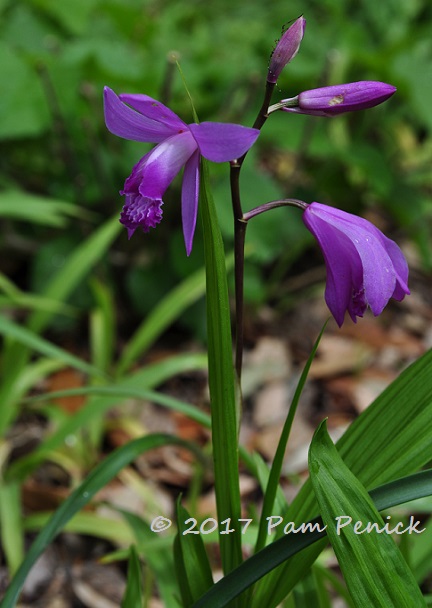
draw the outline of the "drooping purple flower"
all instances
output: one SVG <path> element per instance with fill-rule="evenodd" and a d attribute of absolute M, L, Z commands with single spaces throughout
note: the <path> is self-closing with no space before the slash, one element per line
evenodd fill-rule
<path fill-rule="evenodd" d="M 306 20 L 301 16 L 285 31 L 276 46 L 272 54 L 270 61 L 267 78 L 267 81 L 271 83 L 276 83 L 279 76 L 285 66 L 297 55 L 301 42 L 303 38 L 306 24 Z"/>
<path fill-rule="evenodd" d="M 360 81 L 352 83 L 331 86 L 305 91 L 293 98 L 282 100 L 280 103 L 280 109 L 289 112 L 321 116 L 333 116 L 341 113 L 361 110 L 373 107 L 382 103 L 394 94 L 397 89 L 393 86 L 385 83 L 373 81 Z"/>
<path fill-rule="evenodd" d="M 388 238 L 369 221 L 348 213 L 313 201 L 303 213 L 303 222 L 316 239 L 323 253 L 327 272 L 325 296 L 326 302 L 338 325 L 342 325 L 346 310 L 355 323 L 357 317 L 362 317 L 368 305 L 375 316 L 380 315 L 390 298 L 400 301 L 410 292 L 408 286 L 408 267 L 405 257 L 396 243 Z"/>
<path fill-rule="evenodd" d="M 122 94 L 118 97 L 109 87 L 104 88 L 104 109 L 106 126 L 114 134 L 125 139 L 158 144 L 135 165 L 130 176 L 126 180 L 121 194 L 125 196 L 125 203 L 119 220 L 127 227 L 129 239 L 138 227 L 147 232 L 161 221 L 162 216 L 163 194 L 184 165 L 182 191 L 182 223 L 187 256 L 191 252 L 197 216 L 200 172 L 200 155 L 214 162 L 224 162 L 233 160 L 241 156 L 253 145 L 259 134 L 259 130 L 231 124 L 204 122 L 199 124 L 186 124 L 166 106 L 146 95 L 138 94 Z"/>

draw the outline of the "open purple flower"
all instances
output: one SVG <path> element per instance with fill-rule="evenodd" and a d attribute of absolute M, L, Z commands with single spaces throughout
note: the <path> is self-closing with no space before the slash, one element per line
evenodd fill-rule
<path fill-rule="evenodd" d="M 163 194 L 184 165 L 182 192 L 182 222 L 187 256 L 191 252 L 197 216 L 200 169 L 200 155 L 214 162 L 224 162 L 233 160 L 241 156 L 253 145 L 259 134 L 259 130 L 232 124 L 206 122 L 187 125 L 174 113 L 161 103 L 146 95 L 138 94 L 122 94 L 118 97 L 109 87 L 104 88 L 104 106 L 106 127 L 114 134 L 125 139 L 158 144 L 135 165 L 130 176 L 126 179 L 122 193 L 125 197 L 125 203 L 119 220 L 127 227 L 129 239 L 138 227 L 147 232 L 161 221 L 162 216 Z"/>
<path fill-rule="evenodd" d="M 395 93 L 396 89 L 395 87 L 386 83 L 371 81 L 360 81 L 358 82 L 329 86 L 306 91 L 293 98 L 282 100 L 279 105 L 279 109 L 290 112 L 295 113 L 323 116 L 331 116 L 346 112 L 355 111 L 371 108 L 382 103 Z"/>
<path fill-rule="evenodd" d="M 334 208 L 313 201 L 303 213 L 303 220 L 306 226 L 315 237 L 323 253 L 327 272 L 325 299 L 330 310 L 339 326 L 343 323 L 346 310 L 355 323 L 357 317 L 362 317 L 368 305 L 375 316 L 380 315 L 390 298 L 400 301 L 410 292 L 408 288 L 408 267 L 405 257 L 396 243 L 388 238 L 370 222 L 364 219 Z"/>

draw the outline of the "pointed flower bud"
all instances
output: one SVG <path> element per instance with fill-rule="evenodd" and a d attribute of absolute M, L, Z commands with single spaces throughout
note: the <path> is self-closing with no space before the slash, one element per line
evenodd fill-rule
<path fill-rule="evenodd" d="M 283 69 L 296 55 L 299 49 L 304 33 L 306 22 L 306 20 L 301 16 L 285 31 L 276 46 L 272 54 L 268 71 L 267 82 L 276 83 L 279 76 Z"/>
<path fill-rule="evenodd" d="M 273 108 L 276 109 L 281 109 L 289 112 L 321 116 L 331 116 L 346 112 L 361 110 L 373 107 L 385 101 L 395 93 L 396 87 L 385 83 L 373 81 L 360 81 L 352 83 L 331 86 L 305 91 L 294 98 L 283 100 Z"/>

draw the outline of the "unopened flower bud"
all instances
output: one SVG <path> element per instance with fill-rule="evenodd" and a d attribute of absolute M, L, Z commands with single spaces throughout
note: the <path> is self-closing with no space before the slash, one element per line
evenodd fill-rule
<path fill-rule="evenodd" d="M 296 55 L 299 49 L 304 33 L 306 22 L 306 20 L 301 16 L 285 31 L 276 46 L 272 54 L 268 71 L 267 81 L 271 83 L 276 83 L 279 76 L 283 69 Z"/>
<path fill-rule="evenodd" d="M 313 115 L 324 116 L 331 116 L 346 112 L 361 110 L 373 107 L 385 101 L 395 93 L 396 87 L 385 83 L 373 81 L 360 81 L 352 83 L 331 86 L 305 91 L 294 98 L 283 100 L 273 109 L 281 109 L 290 112 Z"/>

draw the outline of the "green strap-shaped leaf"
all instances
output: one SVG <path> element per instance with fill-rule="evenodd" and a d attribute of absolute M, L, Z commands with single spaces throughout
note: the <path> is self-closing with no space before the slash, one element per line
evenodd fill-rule
<path fill-rule="evenodd" d="M 121 608 L 142 608 L 144 596 L 143 595 L 143 577 L 142 568 L 137 551 L 135 546 L 131 546 L 129 555 L 128 568 L 127 583 L 124 595 L 121 604 Z"/>
<path fill-rule="evenodd" d="M 414 473 L 432 459 L 432 429 L 430 423 L 432 416 L 432 349 L 408 368 L 353 422 L 337 444 L 338 450 L 345 463 L 367 489 L 386 483 L 396 478 Z M 269 608 L 273 608 L 279 604 L 311 566 L 324 546 L 318 544 L 307 549 L 263 579 L 257 586 L 253 600 L 252 608 L 261 608 L 264 604 Z M 294 500 L 285 516 L 286 521 L 306 522 L 318 514 L 318 506 L 309 480 L 304 485 Z"/>
<path fill-rule="evenodd" d="M 144 520 L 136 514 L 121 509 L 117 509 L 125 519 L 133 532 L 139 554 L 143 555 L 146 565 L 153 575 L 159 594 L 164 605 L 174 608 L 182 608 L 178 599 L 178 588 L 176 580 L 172 576 L 174 568 L 174 564 L 172 552 L 172 539 L 168 537 L 162 538 L 153 532 L 150 525 Z"/>
<path fill-rule="evenodd" d="M 187 533 L 190 526 L 184 523 L 190 519 L 190 515 L 178 500 L 177 507 L 177 514 L 178 532 L 174 543 L 175 559 L 175 568 L 178 582 L 182 598 L 183 606 L 189 606 L 208 590 L 213 584 L 212 572 L 201 534 L 194 531 Z"/>
<path fill-rule="evenodd" d="M 318 546 L 317 553 L 327 544 L 326 530 L 320 516 L 309 522 L 300 533 L 284 535 L 245 561 L 237 568 L 219 581 L 203 596 L 194 604 L 193 608 L 222 608 L 226 606 L 236 597 L 267 574 L 295 555 L 295 560 L 289 562 L 294 564 L 301 556 L 305 549 L 311 550 Z M 432 469 L 422 472 L 379 487 L 369 492 L 372 500 L 376 501 L 376 508 L 380 510 L 427 496 L 432 495 Z M 285 524 L 281 523 L 282 530 Z M 266 607 L 271 604 L 265 603 Z"/>
<path fill-rule="evenodd" d="M 28 551 L 24 560 L 11 582 L 0 605 L 0 608 L 14 608 L 22 587 L 31 568 L 41 554 L 74 515 L 88 503 L 96 493 L 108 483 L 123 468 L 144 452 L 168 444 L 177 444 L 190 449 L 191 445 L 173 436 L 160 434 L 146 436 L 132 441 L 113 452 L 91 472 L 83 483 L 73 491 L 57 510 L 47 524 L 41 531 Z"/>
<path fill-rule="evenodd" d="M 232 355 L 232 341 L 228 292 L 224 249 L 215 208 L 208 184 L 208 172 L 207 163 L 203 158 L 200 200 L 202 216 L 205 255 L 209 377 L 209 383 L 211 407 L 213 453 L 217 510 L 219 522 L 231 518 L 235 523 L 241 517 L 239 484 L 237 427 L 235 385 Z M 226 574 L 242 562 L 241 545 L 241 536 L 237 533 L 220 535 L 220 546 L 223 569 Z"/>
<path fill-rule="evenodd" d="M 319 505 L 322 519 L 327 528 L 327 534 L 333 548 L 354 603 L 357 608 L 400 606 L 418 608 L 426 605 L 412 573 L 393 539 L 387 531 L 384 522 L 364 487 L 342 460 L 328 434 L 325 421 L 318 427 L 311 444 L 309 454 L 309 468 L 313 489 Z M 395 528 L 390 522 L 386 522 L 388 531 Z"/>

